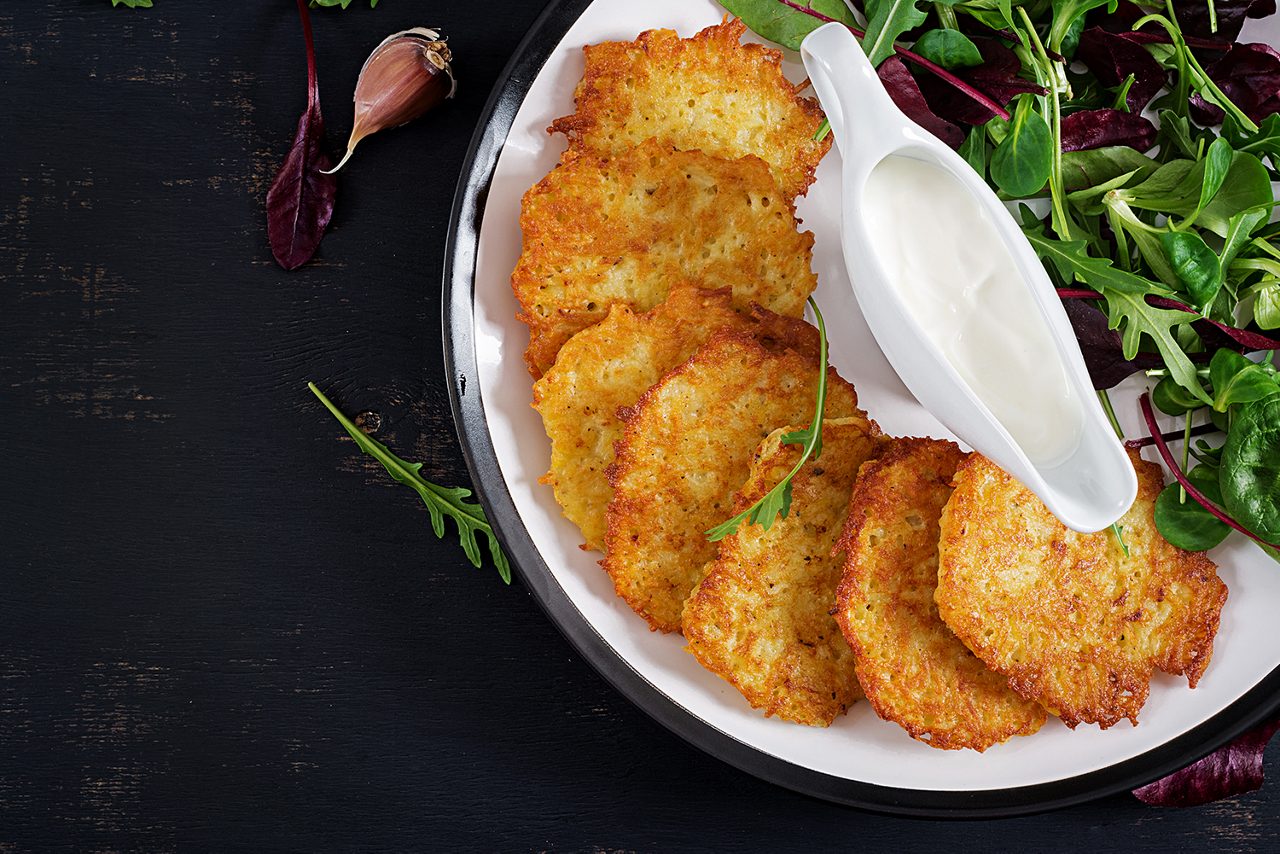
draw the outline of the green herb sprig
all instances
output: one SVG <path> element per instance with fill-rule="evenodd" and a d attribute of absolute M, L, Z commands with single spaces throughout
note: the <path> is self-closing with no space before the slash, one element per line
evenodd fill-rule
<path fill-rule="evenodd" d="M 792 497 L 792 480 L 810 458 L 816 460 L 822 452 L 822 429 L 827 391 L 828 365 L 828 344 L 824 320 L 815 300 L 809 296 L 808 303 L 814 313 L 819 334 L 819 367 L 814 416 L 807 428 L 784 434 L 781 439 L 782 444 L 803 446 L 800 458 L 784 478 L 749 508 L 705 533 L 713 543 L 735 533 L 743 523 L 759 525 L 767 531 L 779 516 L 785 518 L 789 513 Z"/>
<path fill-rule="evenodd" d="M 327 398 L 314 383 L 308 382 L 308 388 L 339 422 L 361 450 L 375 458 L 395 480 L 409 486 L 417 492 L 430 512 L 432 527 L 438 538 L 443 538 L 445 533 L 444 517 L 449 517 L 455 522 L 463 551 L 472 564 L 477 568 L 482 565 L 482 557 L 476 534 L 481 533 L 487 538 L 490 556 L 502 580 L 508 584 L 512 583 L 510 565 L 492 528 L 479 504 L 467 501 L 472 495 L 471 490 L 460 487 L 444 487 L 426 480 L 420 474 L 423 463 L 409 463 L 389 451 L 386 446 L 364 433 Z"/>

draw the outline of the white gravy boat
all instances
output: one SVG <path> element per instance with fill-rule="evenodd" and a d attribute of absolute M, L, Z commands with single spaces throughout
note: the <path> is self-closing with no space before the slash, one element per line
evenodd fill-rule
<path fill-rule="evenodd" d="M 841 237 L 843 254 L 855 295 L 869 327 L 886 358 L 918 401 L 962 440 L 1028 486 L 1068 528 L 1087 533 L 1105 529 L 1127 512 L 1137 493 L 1137 480 L 1133 467 L 1096 398 L 1075 334 L 1052 284 L 1033 249 L 1004 203 L 956 152 L 906 117 L 892 101 L 857 41 L 843 25 L 831 23 L 814 30 L 800 47 L 804 65 L 825 111 L 843 160 Z M 864 190 L 873 167 L 890 154 L 926 161 L 951 173 L 989 215 L 1045 321 L 1069 383 L 1083 410 L 1079 440 L 1073 451 L 1047 465 L 1034 463 L 918 324 L 889 279 L 870 240 L 863 212 Z"/>

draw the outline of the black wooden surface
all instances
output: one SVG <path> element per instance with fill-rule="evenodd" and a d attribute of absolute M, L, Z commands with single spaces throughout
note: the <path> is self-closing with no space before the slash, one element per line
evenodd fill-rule
<path fill-rule="evenodd" d="M 756 781 L 687 746 L 642 716 L 578 659 L 523 591 L 467 564 L 452 541 L 435 541 L 417 499 L 360 456 L 304 388 L 313 378 L 349 412 L 377 413 L 380 438 L 444 483 L 465 483 L 441 373 L 439 283 L 449 204 L 465 146 L 489 89 L 538 10 L 536 2 L 425 3 L 403 0 L 314 14 L 321 89 L 334 150 L 350 127 L 349 98 L 361 60 L 381 37 L 406 25 L 441 25 L 451 38 L 461 84 L 458 99 L 413 126 L 367 140 L 342 177 L 335 220 L 316 261 L 290 275 L 274 266 L 266 244 L 262 200 L 304 104 L 304 54 L 294 3 L 157 0 L 153 10 L 111 9 L 106 0 L 49 0 L 0 6 L 0 706 L 0 850 L 455 850 L 1112 849 L 1159 851 L 1193 847 L 1280 848 L 1280 785 L 1198 810 L 1161 811 L 1120 796 L 1057 814 L 1000 822 L 948 824 L 891 819 L 827 805 Z"/>

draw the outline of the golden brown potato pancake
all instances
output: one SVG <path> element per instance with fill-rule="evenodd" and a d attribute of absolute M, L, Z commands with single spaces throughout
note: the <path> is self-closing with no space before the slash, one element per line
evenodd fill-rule
<path fill-rule="evenodd" d="M 682 628 L 690 652 L 707 668 L 733 684 L 755 709 L 804 725 L 827 726 L 861 696 L 854 670 L 852 654 L 831 613 L 842 562 L 832 554 L 859 467 L 879 450 L 878 429 L 863 417 L 824 421 L 822 454 L 818 460 L 809 460 L 792 481 L 793 495 L 788 517 L 778 519 L 767 531 L 760 525 L 745 526 L 720 542 L 719 553 L 684 605 Z M 757 450 L 745 485 L 737 492 L 732 513 L 743 512 L 779 482 L 800 458 L 801 447 L 780 443 L 784 433 L 805 428 L 801 425 L 774 430 Z"/>
<path fill-rule="evenodd" d="M 941 621 L 934 600 L 938 569 L 939 518 L 951 492 L 950 480 L 965 455 L 953 442 L 909 438 L 890 441 L 881 457 L 862 466 L 849 504 L 847 522 L 836 549 L 844 553 L 843 572 L 837 595 L 836 620 L 853 650 L 858 678 L 878 716 L 900 724 L 911 736 L 936 748 L 982 750 L 1015 736 L 1037 732 L 1046 719 L 1044 708 L 1013 693 L 1006 678 L 987 669 Z"/>
<path fill-rule="evenodd" d="M 981 455 L 974 454 L 957 469 L 954 492 L 941 518 L 940 563 L 936 599 L 942 619 L 989 667 L 1009 677 L 1010 687 L 1025 698 L 1036 700 L 1072 727 L 1084 721 L 1106 728 L 1127 717 L 1133 724 L 1148 695 L 1153 669 L 1186 677 L 1193 688 L 1208 665 L 1227 590 L 1205 554 L 1186 552 L 1167 543 L 1155 528 L 1152 507 L 1164 483 L 1161 468 L 1130 451 L 1140 486 L 1135 502 L 1119 523 L 1129 555 L 1111 531 L 1082 535 L 1063 526 L 1027 488 Z"/>
<path fill-rule="evenodd" d="M 607 513 L 606 556 L 602 564 L 612 577 L 617 593 L 656 630 L 678 631 L 683 603 L 718 550 L 704 532 L 734 515 L 733 494 L 746 480 L 752 456 L 759 443 L 778 426 L 808 422 L 812 417 L 819 365 L 817 359 L 788 347 L 786 339 L 763 343 L 744 331 L 721 330 L 683 364 L 667 374 L 622 415 L 626 427 L 608 476 L 615 491 Z M 830 369 L 826 413 L 829 418 L 861 416 L 853 387 Z"/>
<path fill-rule="evenodd" d="M 614 305 L 606 319 L 578 333 L 565 344 L 556 363 L 534 385 L 534 408 L 539 411 L 552 446 L 550 470 L 542 481 L 551 485 L 566 517 L 580 528 L 588 548 L 604 550 L 607 505 L 613 492 L 605 473 L 614 458 L 614 443 L 622 436 L 623 426 L 617 415 L 619 408 L 632 406 L 662 376 L 689 358 L 716 331 L 723 328 L 746 330 L 766 338 L 782 330 L 808 328 L 803 320 L 784 318 L 758 308 L 753 314 L 733 310 L 730 289 L 706 289 L 687 284 L 673 287 L 668 297 L 647 313 L 638 314 L 623 304 Z M 809 337 L 807 333 L 789 336 L 800 342 Z"/>
<path fill-rule="evenodd" d="M 751 154 L 766 160 L 789 200 L 806 192 L 817 165 L 832 143 L 829 135 L 819 142 L 812 139 L 822 122 L 822 112 L 814 99 L 799 96 L 781 71 L 781 51 L 760 45 L 739 43 L 746 26 L 734 18 L 683 40 L 673 30 L 649 30 L 631 42 L 608 42 L 585 46 L 585 74 L 575 90 L 575 114 L 555 121 L 548 130 L 568 136 L 571 150 L 585 150 L 600 154 L 620 153 L 653 137 L 680 150 L 698 150 L 729 160 Z"/>
<path fill-rule="evenodd" d="M 530 335 L 526 361 L 536 379 L 552 365 L 561 346 L 576 332 L 603 319 L 618 302 L 644 312 L 663 301 L 673 283 L 686 281 L 713 288 L 731 287 L 736 308 L 757 304 L 785 316 L 799 317 L 817 281 L 811 269 L 812 233 L 798 231 L 794 212 L 763 162 L 755 158 L 726 161 L 698 152 L 681 152 L 651 141 L 611 157 L 571 156 L 525 194 L 522 209 L 523 252 L 511 278 Z"/>

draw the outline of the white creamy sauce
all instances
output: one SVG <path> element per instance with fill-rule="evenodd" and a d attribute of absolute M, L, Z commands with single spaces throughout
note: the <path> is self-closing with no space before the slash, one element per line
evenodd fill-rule
<path fill-rule="evenodd" d="M 865 220 L 880 264 L 918 325 L 1033 462 L 1040 464 L 1054 463 L 1074 451 L 1084 423 L 1081 402 L 1074 392 L 1045 321 L 989 215 L 954 176 L 937 165 L 894 154 L 880 161 L 869 176 L 864 195 Z"/>

